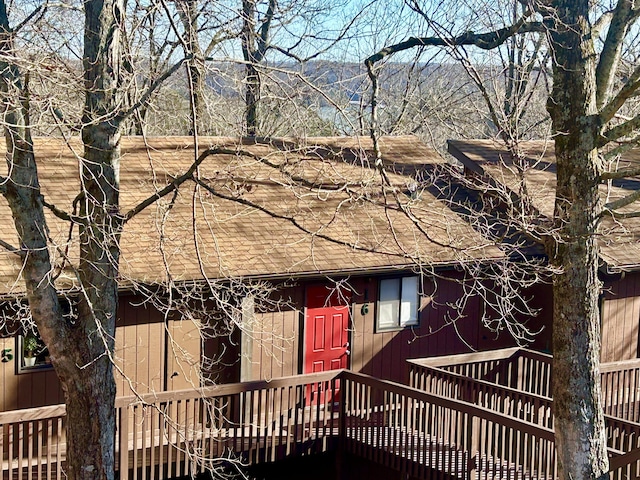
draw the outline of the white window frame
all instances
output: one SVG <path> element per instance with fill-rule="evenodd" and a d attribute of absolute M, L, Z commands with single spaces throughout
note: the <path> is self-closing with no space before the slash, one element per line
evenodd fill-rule
<path fill-rule="evenodd" d="M 383 278 L 379 281 L 375 331 L 380 332 L 392 331 L 419 325 L 420 277 L 416 275 L 410 276 L 393 277 Z"/>

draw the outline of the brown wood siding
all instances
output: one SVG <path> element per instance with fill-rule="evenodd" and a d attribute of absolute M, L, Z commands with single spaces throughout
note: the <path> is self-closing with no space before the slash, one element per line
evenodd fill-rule
<path fill-rule="evenodd" d="M 461 315 L 453 325 L 450 320 L 456 317 L 453 305 L 465 294 L 456 272 L 447 272 L 454 277 L 450 279 L 439 279 L 436 284 L 426 279 L 424 286 L 419 325 L 394 331 L 375 333 L 375 323 L 379 280 L 377 276 L 351 278 L 348 282 L 352 289 L 352 294 L 349 368 L 353 370 L 381 378 L 403 382 L 407 380 L 408 368 L 405 359 L 470 352 L 474 349 L 485 350 L 514 346 L 515 342 L 506 330 L 497 334 L 482 326 L 480 321 L 482 304 L 480 298 L 469 298 Z M 243 378 L 247 380 L 267 379 L 301 373 L 299 360 L 303 355 L 303 344 L 299 342 L 305 332 L 299 328 L 305 311 L 304 302 L 304 290 L 307 285 L 318 284 L 310 281 L 306 284 L 280 289 L 278 295 L 290 301 L 288 307 L 266 313 L 257 313 L 257 327 L 243 335 L 250 335 L 250 356 L 249 373 Z M 529 326 L 534 330 L 550 322 L 550 294 L 548 286 L 543 285 L 538 289 L 534 289 L 528 294 L 543 310 L 540 317 L 530 320 Z M 543 349 L 548 343 L 550 328 L 546 328 L 536 340 L 536 345 Z M 362 310 L 366 303 L 367 311 Z"/>
<path fill-rule="evenodd" d="M 200 330 L 200 325 L 197 321 L 179 318 L 173 318 L 168 321 L 167 328 L 167 379 L 166 390 L 181 390 L 191 388 L 197 388 L 201 386 L 201 354 L 202 338 Z"/>
<path fill-rule="evenodd" d="M 203 356 L 204 358 L 202 368 L 206 386 L 213 384 L 235 383 L 240 381 L 240 351 L 241 333 L 237 328 L 230 334 L 225 335 L 205 333 L 205 338 L 203 348 Z"/>
<path fill-rule="evenodd" d="M 355 291 L 353 298 L 353 321 L 351 368 L 356 371 L 368 374 L 379 378 L 403 382 L 407 380 L 408 370 L 405 359 L 470 352 L 473 349 L 484 350 L 508 347 L 515 344 L 513 339 L 505 330 L 498 335 L 481 325 L 481 299 L 477 297 L 467 299 L 466 305 L 459 318 L 451 305 L 458 301 L 464 294 L 463 286 L 457 281 L 455 272 L 451 272 L 453 279 L 439 279 L 436 283 L 426 280 L 423 286 L 424 295 L 421 301 L 420 325 L 389 332 L 375 333 L 376 306 L 378 293 L 378 278 L 374 277 L 356 279 L 350 282 Z M 536 325 L 548 322 L 547 313 L 546 316 L 532 321 L 531 325 L 537 329 Z M 368 306 L 368 313 L 364 314 L 362 308 L 365 302 Z"/>
<path fill-rule="evenodd" d="M 158 311 L 139 304 L 139 299 L 129 296 L 120 298 L 118 318 L 116 325 L 116 342 L 115 357 L 117 364 L 114 374 L 117 386 L 117 396 L 132 395 L 131 384 L 137 393 L 143 394 L 162 390 L 164 386 L 164 369 L 165 333 L 164 319 Z"/>
<path fill-rule="evenodd" d="M 0 363 L 0 411 L 36 407 L 59 403 L 63 401 L 63 395 L 56 375 L 53 369 L 31 371 L 16 375 L 16 362 L 20 360 L 17 351 L 16 337 L 11 336 L 0 339 L 0 349 L 11 349 L 12 360 Z"/>
<path fill-rule="evenodd" d="M 156 310 L 139 305 L 139 299 L 132 296 L 123 296 L 120 300 L 116 332 L 116 348 L 115 357 L 119 367 L 123 370 L 125 377 L 117 371 L 114 372 L 118 396 L 131 394 L 128 381 L 130 378 L 139 393 L 146 393 L 163 390 L 164 384 L 164 347 L 165 330 L 162 316 Z M 0 362 L 0 411 L 34 407 L 64 403 L 64 397 L 54 370 L 37 370 L 16 374 L 16 364 L 18 360 L 16 339 L 13 335 L 0 338 L 0 350 L 10 348 L 13 356 L 12 361 Z"/>
<path fill-rule="evenodd" d="M 638 357 L 638 324 L 640 320 L 640 273 L 634 272 L 607 279 L 604 290 L 605 292 L 602 311 L 602 341 L 601 362 L 611 362 L 632 359 Z"/>
<path fill-rule="evenodd" d="M 353 370 L 381 378 L 404 382 L 407 378 L 407 367 L 405 361 L 409 358 L 430 356 L 470 351 L 461 338 L 476 348 L 478 342 L 477 301 L 470 302 L 463 314 L 467 316 L 456 323 L 458 334 L 452 325 L 446 325 L 447 314 L 451 315 L 452 310 L 447 303 L 456 301 L 462 293 L 461 286 L 453 281 L 439 281 L 433 298 L 422 298 L 420 325 L 394 331 L 375 333 L 375 325 L 378 290 L 378 279 L 373 277 L 351 281 L 355 289 L 353 311 L 352 353 L 351 362 Z M 423 289 L 429 294 L 434 291 L 433 285 L 426 284 Z M 363 315 L 362 307 L 366 303 L 369 311 Z"/>
<path fill-rule="evenodd" d="M 536 317 L 527 319 L 526 327 L 533 332 L 539 332 L 535 335 L 533 343 L 527 346 L 532 349 L 548 353 L 551 353 L 552 347 L 553 305 L 553 289 L 551 284 L 545 284 L 541 283 L 523 292 L 523 296 L 530 300 L 530 305 L 533 309 L 537 309 L 539 313 Z"/>
<path fill-rule="evenodd" d="M 299 328 L 300 316 L 303 310 L 304 296 L 304 286 L 300 286 L 284 288 L 274 293 L 279 307 L 270 312 L 257 312 L 255 326 L 242 334 L 251 336 L 251 354 L 244 360 L 250 363 L 249 367 L 250 375 L 246 380 L 268 379 L 285 376 L 300 374 L 299 354 L 301 346 L 300 340 L 302 333 Z"/>

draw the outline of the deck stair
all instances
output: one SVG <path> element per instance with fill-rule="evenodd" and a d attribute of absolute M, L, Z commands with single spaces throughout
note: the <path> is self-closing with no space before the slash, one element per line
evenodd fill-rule
<path fill-rule="evenodd" d="M 255 464 L 326 452 L 345 452 L 391 468 L 417 479 L 445 478 L 454 479 L 551 479 L 555 477 L 555 450 L 550 409 L 551 401 L 542 390 L 535 393 L 522 391 L 506 381 L 507 376 L 518 377 L 510 371 L 503 372 L 493 359 L 493 367 L 474 367 L 485 376 L 481 379 L 465 377 L 461 372 L 417 363 L 411 365 L 413 386 L 403 385 L 344 370 L 276 379 L 117 399 L 116 468 L 122 480 L 160 480 L 196 474 L 210 467 Z M 0 413 L 2 464 L 2 480 L 55 480 L 63 478 L 66 450 L 64 405 Z M 607 420 L 612 474 L 615 479 L 638 477 L 640 424 L 609 416 Z M 490 377 L 505 384 L 488 381 Z"/>

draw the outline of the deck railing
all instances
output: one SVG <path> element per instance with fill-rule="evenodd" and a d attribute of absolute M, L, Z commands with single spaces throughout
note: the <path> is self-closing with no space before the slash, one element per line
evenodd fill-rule
<path fill-rule="evenodd" d="M 121 479 L 160 480 L 196 474 L 212 466 L 234 470 L 234 465 L 275 461 L 294 455 L 305 455 L 324 452 L 334 447 L 340 417 L 328 400 L 337 395 L 340 371 L 237 384 L 221 385 L 215 387 L 120 398 L 116 400 L 116 467 Z M 0 449 L 3 455 L 1 479 L 35 480 L 62 478 L 66 450 L 64 405 L 0 413 Z"/>
<path fill-rule="evenodd" d="M 346 371 L 333 372 L 191 390 L 117 399 L 116 467 L 122 480 L 158 480 L 196 474 L 209 467 L 232 468 L 238 464 L 270 462 L 294 456 L 333 451 L 345 451 L 423 479 L 447 476 L 463 478 L 555 478 L 554 432 L 546 425 L 489 408 L 497 402 L 525 405 L 530 397 L 510 398 L 478 388 L 470 399 L 482 400 L 483 405 L 472 404 L 459 397 L 450 380 L 437 380 L 447 388 L 447 396 Z M 0 413 L 3 479 L 34 480 L 63 478 L 66 452 L 64 406 Z M 616 419 L 610 427 L 611 466 L 615 479 L 638 474 L 640 425 Z"/>
<path fill-rule="evenodd" d="M 552 430 L 465 402 L 432 394 L 409 387 L 350 372 L 344 372 L 342 377 L 346 394 L 344 444 L 346 451 L 392 467 L 417 478 L 443 478 L 443 472 L 450 476 L 466 479 L 511 478 L 554 478 L 555 472 L 554 434 Z"/>
<path fill-rule="evenodd" d="M 605 412 L 607 414 L 635 422 L 640 422 L 640 359 L 607 363 L 600 365 L 601 377 L 601 382 Z"/>
<path fill-rule="evenodd" d="M 549 396 L 537 392 L 551 393 L 551 356 L 522 349 L 506 349 L 500 351 L 410 360 L 410 385 L 428 392 L 473 403 L 510 416 L 553 429 L 552 400 Z M 640 423 L 637 423 L 640 361 L 634 360 L 601 365 L 605 420 L 613 478 L 628 478 L 632 472 L 634 478 L 640 476 Z"/>
<path fill-rule="evenodd" d="M 441 368 L 428 365 L 413 363 L 410 368 L 410 386 L 435 394 L 468 402 L 494 411 L 498 411 L 513 417 L 548 428 L 552 428 L 552 402 L 551 398 L 484 380 L 479 380 Z"/>
<path fill-rule="evenodd" d="M 477 381 L 505 387 L 509 390 L 528 393 L 547 398 L 551 398 L 552 359 L 550 355 L 520 348 L 510 348 L 496 351 L 418 359 L 410 360 L 410 385 L 418 386 L 425 381 L 425 368 L 432 369 L 432 376 L 437 369 L 440 381 L 446 382 L 442 372 L 448 372 L 454 384 L 458 382 L 455 378 L 467 377 Z M 601 384 L 605 414 L 625 419 L 634 422 L 640 422 L 640 359 L 600 364 Z"/>
<path fill-rule="evenodd" d="M 62 477 L 62 468 L 63 462 L 66 457 L 66 448 L 65 427 L 66 413 L 64 404 L 37 408 L 12 411 L 0 413 L 0 425 L 2 429 L 0 437 L 0 450 L 2 454 L 2 479 L 13 478 L 29 480 L 36 478 L 58 479 Z"/>

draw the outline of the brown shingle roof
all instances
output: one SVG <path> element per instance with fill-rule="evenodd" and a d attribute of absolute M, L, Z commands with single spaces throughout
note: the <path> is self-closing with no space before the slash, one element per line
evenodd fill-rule
<path fill-rule="evenodd" d="M 527 191 L 535 208 L 544 215 L 549 216 L 553 215 L 556 183 L 556 166 L 553 143 L 546 141 L 527 141 L 518 143 L 527 166 L 525 177 Z M 503 145 L 491 140 L 466 140 L 464 141 L 449 141 L 449 151 L 469 169 L 489 175 L 495 180 L 518 194 L 519 184 L 511 156 Z M 633 269 L 640 268 L 640 218 L 632 218 L 614 220 L 609 216 L 605 216 L 602 221 L 599 241 L 601 258 L 611 269 Z M 613 182 L 599 187 L 604 202 L 608 203 L 625 196 L 634 191 L 640 190 L 640 178 L 636 177 Z M 623 153 L 617 161 L 617 168 L 623 169 L 640 166 L 640 150 L 633 149 Z M 619 210 L 623 212 L 637 210 L 637 203 Z"/>
<path fill-rule="evenodd" d="M 200 166 L 198 176 L 209 190 L 190 181 L 182 185 L 177 195 L 164 197 L 126 223 L 121 240 L 121 275 L 123 284 L 130 282 L 157 283 L 171 277 L 177 281 L 234 276 L 292 276 L 410 266 L 419 261 L 437 265 L 450 264 L 472 258 L 498 257 L 502 254 L 495 247 L 483 247 L 483 239 L 453 212 L 425 190 L 415 201 L 404 193 L 413 178 L 396 172 L 416 171 L 443 161 L 440 157 L 413 137 L 382 138 L 383 159 L 389 170 L 389 180 L 398 193 L 396 198 L 388 189 L 386 200 L 382 192 L 380 175 L 371 165 L 370 140 L 362 138 L 318 138 L 301 141 L 286 139 L 260 143 L 219 138 L 200 138 L 200 150 L 215 145 L 252 154 L 227 154 L 210 156 Z M 126 138 L 121 140 L 122 152 L 120 178 L 121 213 L 125 212 L 187 170 L 195 157 L 190 137 Z M 41 138 L 34 140 L 43 195 L 47 201 L 69 212 L 79 191 L 78 162 L 83 147 L 77 139 L 67 144 L 60 139 Z M 48 226 L 57 247 L 51 253 L 59 262 L 61 252 L 68 250 L 67 256 L 74 264 L 77 260 L 76 229 L 69 242 L 69 225 L 48 213 Z M 20 257 L 0 250 L 0 293 L 21 292 Z M 18 244 L 10 212 L 5 200 L 0 197 L 0 239 L 13 245 Z M 71 270 L 67 269 L 58 281 L 62 287 L 72 282 Z M 316 184 L 317 188 L 302 186 L 303 182 Z M 406 211 L 400 211 L 398 198 Z"/>

